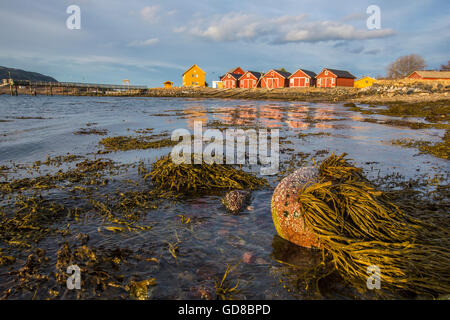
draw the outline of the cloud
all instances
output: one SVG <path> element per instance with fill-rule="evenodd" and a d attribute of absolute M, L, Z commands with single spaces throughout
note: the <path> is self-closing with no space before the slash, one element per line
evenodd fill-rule
<path fill-rule="evenodd" d="M 201 19 L 191 23 L 190 25 L 178 28 L 175 32 L 187 32 L 192 35 L 208 40 L 220 42 L 243 41 L 256 41 L 280 44 L 288 43 L 311 42 L 346 40 L 359 40 L 389 37 L 395 33 L 392 29 L 371 30 L 361 29 L 356 29 L 354 26 L 340 22 L 326 21 L 307 21 L 307 15 L 289 16 L 287 15 L 274 18 L 268 18 L 251 14 L 237 13 L 230 13 L 217 17 L 213 17 L 209 20 Z"/>
<path fill-rule="evenodd" d="M 363 53 L 363 54 L 374 55 L 380 54 L 382 51 L 382 49 L 380 48 L 376 48 L 374 49 L 365 50 Z"/>
<path fill-rule="evenodd" d="M 358 54 L 362 52 L 363 52 L 364 48 L 363 46 L 359 46 L 361 47 L 351 48 L 349 51 L 349 52 L 354 54 Z"/>
<path fill-rule="evenodd" d="M 147 6 L 140 10 L 139 14 L 141 18 L 142 19 L 147 22 L 150 23 L 154 23 L 158 21 L 159 16 L 158 14 L 160 9 L 161 8 L 157 5 L 153 6 Z"/>
<path fill-rule="evenodd" d="M 363 13 L 353 13 L 346 16 L 341 19 L 342 22 L 357 21 L 366 20 L 368 17 L 368 15 Z"/>
<path fill-rule="evenodd" d="M 139 40 L 133 41 L 128 44 L 129 47 L 145 47 L 154 45 L 160 42 L 158 38 L 150 38 L 152 39 L 144 40 Z"/>

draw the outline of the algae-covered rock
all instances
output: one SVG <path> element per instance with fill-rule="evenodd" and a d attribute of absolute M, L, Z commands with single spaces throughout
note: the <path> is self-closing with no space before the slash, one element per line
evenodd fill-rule
<path fill-rule="evenodd" d="M 239 213 L 244 206 L 248 200 L 250 196 L 250 192 L 242 190 L 236 190 L 228 192 L 222 200 L 222 202 L 226 208 L 230 211 L 235 214 Z"/>
<path fill-rule="evenodd" d="M 318 170 L 314 167 L 305 167 L 297 170 L 293 173 L 282 180 L 276 188 L 273 194 L 271 205 L 272 217 L 277 232 L 280 237 L 297 245 L 310 248 L 319 246 L 318 240 L 311 230 L 306 227 L 304 222 L 301 204 L 298 201 L 298 194 L 304 185 L 309 181 L 318 182 Z"/>

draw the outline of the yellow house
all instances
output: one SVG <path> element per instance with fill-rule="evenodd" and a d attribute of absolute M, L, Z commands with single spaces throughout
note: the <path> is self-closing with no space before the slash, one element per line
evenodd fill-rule
<path fill-rule="evenodd" d="M 166 88 L 172 88 L 173 86 L 173 82 L 171 81 L 167 81 L 163 83 L 165 89 Z"/>
<path fill-rule="evenodd" d="M 376 79 L 367 76 L 360 79 L 356 80 L 355 79 L 354 86 L 356 88 L 364 88 L 370 86 L 372 86 L 375 81 L 376 83 Z"/>
<path fill-rule="evenodd" d="M 205 77 L 206 73 L 198 66 L 195 64 L 192 66 L 187 70 L 183 73 L 182 82 L 184 87 L 205 87 Z"/>

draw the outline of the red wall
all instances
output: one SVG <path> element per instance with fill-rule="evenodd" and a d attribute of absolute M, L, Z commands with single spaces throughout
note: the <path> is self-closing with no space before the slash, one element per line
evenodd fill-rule
<path fill-rule="evenodd" d="M 238 82 L 234 77 L 229 74 L 226 74 L 221 80 L 223 83 L 223 87 L 226 88 L 237 88 L 238 86 Z"/>
<path fill-rule="evenodd" d="M 316 86 L 319 87 L 325 87 L 329 88 L 338 86 L 339 87 L 353 87 L 354 85 L 354 79 L 350 78 L 340 78 L 335 75 L 329 71 L 328 75 L 324 75 L 326 70 L 323 70 L 316 78 Z M 330 78 L 334 78 L 334 84 L 331 83 Z M 319 79 L 322 79 L 320 85 L 319 83 Z M 328 80 L 323 80 L 326 79 Z"/>
<path fill-rule="evenodd" d="M 311 78 L 302 71 L 300 70 L 299 70 L 296 72 L 290 77 L 289 82 L 289 87 L 309 87 L 314 86 L 314 83 L 315 79 Z M 302 78 L 308 78 L 310 82 L 306 83 L 305 79 L 298 79 L 299 77 Z M 291 82 L 292 79 L 294 79 L 294 83 Z"/>
<path fill-rule="evenodd" d="M 249 73 L 245 73 L 243 77 L 240 80 L 240 88 L 245 88 L 249 89 L 250 88 L 254 88 L 261 85 L 258 82 L 258 80 L 253 74 Z M 248 76 L 247 78 L 247 74 L 250 74 L 249 78 Z"/>
<path fill-rule="evenodd" d="M 229 73 L 233 73 L 242 75 L 246 72 L 241 68 L 239 67 L 235 69 L 231 72 Z"/>
<path fill-rule="evenodd" d="M 344 87 L 354 87 L 354 79 L 350 78 L 337 78 L 337 86 Z"/>
<path fill-rule="evenodd" d="M 449 78 L 424 78 L 415 72 L 413 73 L 407 78 L 411 79 L 415 79 L 430 80 L 449 80 Z"/>
<path fill-rule="evenodd" d="M 288 87 L 289 83 L 287 79 L 286 79 L 275 71 L 270 71 L 264 75 L 261 80 L 261 87 L 264 88 L 279 88 Z"/>
<path fill-rule="evenodd" d="M 411 74 L 408 78 L 415 79 L 422 79 L 422 77 L 418 74 L 415 72 Z"/>

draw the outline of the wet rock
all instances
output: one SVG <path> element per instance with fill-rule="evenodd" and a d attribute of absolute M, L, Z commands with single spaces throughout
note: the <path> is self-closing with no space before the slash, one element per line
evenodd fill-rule
<path fill-rule="evenodd" d="M 247 264 L 251 264 L 255 259 L 255 257 L 253 253 L 248 251 L 246 253 L 245 251 L 242 257 L 242 261 Z"/>
<path fill-rule="evenodd" d="M 273 194 L 271 204 L 272 218 L 277 232 L 280 237 L 297 245 L 309 248 L 314 247 L 319 247 L 318 241 L 314 234 L 304 223 L 302 208 L 299 202 L 297 201 L 299 192 L 307 182 L 317 182 L 318 176 L 318 170 L 314 167 L 305 167 L 297 170 L 293 173 L 282 180 L 276 188 Z"/>
<path fill-rule="evenodd" d="M 199 285 L 201 286 L 196 286 L 191 288 L 191 296 L 194 298 L 198 298 L 206 300 L 212 300 L 214 296 L 214 292 L 213 288 L 205 285 Z"/>
<path fill-rule="evenodd" d="M 265 259 L 261 258 L 257 258 L 255 261 L 256 264 L 259 265 L 267 265 L 268 263 Z"/>
<path fill-rule="evenodd" d="M 250 192 L 242 190 L 236 190 L 228 192 L 222 200 L 222 202 L 227 209 L 234 214 L 235 214 L 239 213 L 244 206 L 248 200 L 250 196 Z"/>

